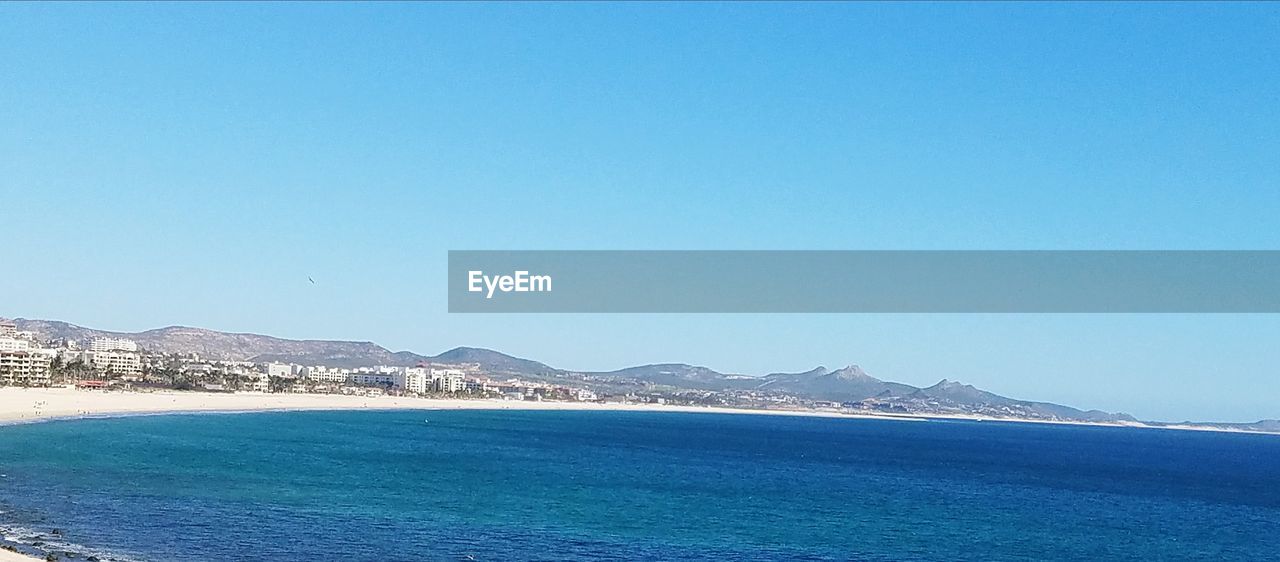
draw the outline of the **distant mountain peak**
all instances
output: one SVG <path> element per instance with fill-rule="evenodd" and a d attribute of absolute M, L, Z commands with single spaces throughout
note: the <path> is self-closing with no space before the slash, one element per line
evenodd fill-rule
<path fill-rule="evenodd" d="M 829 373 L 829 375 L 842 380 L 858 380 L 867 379 L 878 380 L 868 374 L 858 365 L 850 365 Z"/>
<path fill-rule="evenodd" d="M 818 377 L 830 374 L 830 371 L 824 366 L 821 365 L 807 371 L 796 373 L 771 373 L 764 378 L 777 377 Z"/>
<path fill-rule="evenodd" d="M 429 362 L 452 363 L 475 363 L 490 371 L 498 373 L 510 373 L 534 375 L 556 373 L 560 371 L 545 364 L 535 361 L 517 357 L 486 348 L 460 346 L 432 357 L 424 358 Z"/>
<path fill-rule="evenodd" d="M 976 390 L 976 388 L 972 386 L 959 381 L 954 381 L 944 378 L 937 383 L 925 389 L 928 390 L 957 390 L 961 389 L 970 390 Z"/>
<path fill-rule="evenodd" d="M 439 355 L 452 354 L 489 354 L 500 355 L 506 357 L 510 357 L 510 356 L 494 350 L 486 348 L 462 346 L 458 346 L 442 353 Z"/>

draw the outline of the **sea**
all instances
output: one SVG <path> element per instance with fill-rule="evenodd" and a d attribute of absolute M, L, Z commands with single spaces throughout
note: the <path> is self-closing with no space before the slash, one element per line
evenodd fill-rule
<path fill-rule="evenodd" d="M 42 556 L 49 551 L 74 560 L 209 561 L 710 560 L 996 561 L 1003 560 L 1280 560 L 1280 435 L 947 420 L 912 421 L 703 413 L 475 410 L 471 411 L 360 411 L 166 415 L 70 420 L 0 427 L 0 534 L 9 545 Z"/>

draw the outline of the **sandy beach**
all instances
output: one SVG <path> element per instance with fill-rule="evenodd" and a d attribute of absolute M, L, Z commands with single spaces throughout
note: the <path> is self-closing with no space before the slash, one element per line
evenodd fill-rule
<path fill-rule="evenodd" d="M 185 412 L 237 412 L 283 410 L 390 410 L 397 409 L 442 410 L 476 409 L 497 410 L 592 410 L 726 413 L 892 419 L 909 420 L 913 417 L 860 415 L 818 411 L 760 410 L 707 407 L 641 404 L 440 399 L 385 396 L 375 397 L 311 394 L 219 393 L 171 391 L 137 392 L 81 390 L 70 388 L 26 388 L 0 387 L 0 424 L 24 423 L 69 418 Z"/>
<path fill-rule="evenodd" d="M 0 562 L 25 562 L 33 560 L 43 560 L 40 558 L 19 553 L 6 550 L 0 550 Z"/>
<path fill-rule="evenodd" d="M 71 388 L 34 388 L 4 387 L 0 390 L 0 425 L 74 418 L 192 412 L 235 412 L 309 410 L 463 410 L 467 409 L 514 410 L 646 411 L 830 417 L 908 421 L 924 421 L 928 419 L 946 419 L 1064 425 L 1075 425 L 1225 432 L 1236 433 L 1242 430 L 1183 424 L 1150 425 L 1139 422 L 1118 423 L 994 418 L 979 416 L 933 414 L 929 415 L 856 413 L 816 410 L 772 410 L 650 404 L 454 399 L 383 396 L 373 397 L 319 394 L 216 393 L 160 390 L 147 392 L 82 390 Z"/>

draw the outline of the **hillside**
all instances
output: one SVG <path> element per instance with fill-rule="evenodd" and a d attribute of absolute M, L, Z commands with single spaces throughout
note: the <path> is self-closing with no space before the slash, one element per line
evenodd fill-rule
<path fill-rule="evenodd" d="M 767 375 L 758 389 L 785 393 L 822 400 L 844 401 L 856 401 L 885 394 L 896 395 L 905 394 L 919 390 L 908 385 L 880 380 L 867 374 L 856 364 L 838 370 L 828 372 L 823 366 L 804 373 L 791 374 L 779 373 Z"/>
<path fill-rule="evenodd" d="M 237 361 L 277 361 L 345 367 L 364 365 L 411 365 L 427 358 L 407 352 L 394 353 L 371 342 L 320 340 L 293 340 L 248 333 L 230 333 L 198 328 L 175 326 L 139 332 L 116 332 L 91 329 L 60 321 L 15 319 L 19 330 L 29 330 L 51 339 L 64 339 L 86 342 L 95 337 L 118 337 L 131 339 L 148 352 L 158 353 L 197 354 L 202 358 Z"/>
<path fill-rule="evenodd" d="M 488 372 L 522 375 L 554 375 L 563 371 L 536 361 L 519 358 L 488 349 L 467 347 L 459 347 L 428 358 L 422 358 L 428 361 L 443 363 L 471 363 L 478 364 Z"/>
<path fill-rule="evenodd" d="M 19 329 L 33 331 L 46 338 L 86 341 L 99 336 L 122 337 L 134 340 L 147 352 L 193 354 L 210 359 L 244 361 L 275 361 L 341 367 L 384 365 L 403 366 L 425 362 L 478 364 L 485 372 L 528 377 L 548 381 L 591 381 L 606 388 L 640 387 L 728 392 L 749 392 L 787 395 L 813 400 L 843 402 L 864 402 L 870 407 L 917 413 L 950 413 L 1086 421 L 1130 421 L 1130 416 L 1097 411 L 1086 411 L 1051 403 L 1020 401 L 946 379 L 925 389 L 872 377 L 855 364 L 831 372 L 822 366 L 802 373 L 774 373 L 762 376 L 721 373 L 707 367 L 676 363 L 649 364 L 605 372 L 576 373 L 488 349 L 461 346 L 430 357 L 407 351 L 393 352 L 372 342 L 322 340 L 293 340 L 248 333 L 230 333 L 198 328 L 175 326 L 133 333 L 97 330 L 58 321 L 15 319 Z"/>

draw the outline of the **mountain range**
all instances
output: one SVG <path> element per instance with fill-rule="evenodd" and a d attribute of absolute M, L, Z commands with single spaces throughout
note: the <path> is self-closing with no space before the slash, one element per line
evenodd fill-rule
<path fill-rule="evenodd" d="M 196 354 L 206 359 L 234 361 L 282 361 L 339 367 L 351 367 L 363 365 L 411 365 L 428 358 L 408 352 L 392 352 L 372 342 L 317 340 L 292 340 L 255 334 L 222 332 L 200 328 L 174 326 L 133 333 L 98 330 L 59 321 L 15 319 L 18 329 L 35 332 L 45 338 L 86 342 L 96 337 L 111 337 L 132 339 L 144 350 L 155 353 Z"/>
<path fill-rule="evenodd" d="M 665 389 L 722 392 L 754 392 L 784 394 L 812 400 L 840 402 L 858 402 L 910 412 L 966 411 L 1013 417 L 1066 420 L 1127 422 L 1136 421 L 1131 416 L 1092 410 L 1086 411 L 1057 404 L 1012 399 L 948 379 L 924 388 L 874 378 L 855 365 L 833 370 L 821 367 L 798 373 L 773 373 L 761 376 L 721 373 L 706 367 L 677 363 L 650 364 L 605 372 L 578 372 L 556 368 L 543 363 L 481 348 L 459 347 L 430 357 L 407 351 L 394 352 L 371 342 L 320 340 L 293 340 L 248 333 L 229 333 L 199 328 L 176 326 L 133 333 L 97 330 L 59 321 L 15 319 L 18 329 L 37 333 L 44 338 L 86 341 L 96 337 L 119 337 L 134 340 L 146 351 L 159 353 L 196 354 L 207 359 L 262 362 L 273 361 L 340 367 L 381 365 L 410 366 L 425 362 L 478 364 L 485 372 L 580 384 L 633 385 Z M 1254 426 L 1272 428 L 1278 423 L 1273 420 L 1249 424 L 1216 424 L 1249 429 Z"/>

